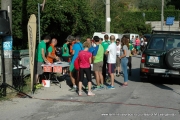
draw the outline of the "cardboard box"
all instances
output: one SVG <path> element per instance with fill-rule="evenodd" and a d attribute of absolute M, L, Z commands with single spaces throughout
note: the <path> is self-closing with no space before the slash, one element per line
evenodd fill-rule
<path fill-rule="evenodd" d="M 60 66 L 54 66 L 53 68 L 53 72 L 58 73 L 62 73 L 62 67 Z"/>
<path fill-rule="evenodd" d="M 43 66 L 43 72 L 52 72 L 52 66 Z"/>

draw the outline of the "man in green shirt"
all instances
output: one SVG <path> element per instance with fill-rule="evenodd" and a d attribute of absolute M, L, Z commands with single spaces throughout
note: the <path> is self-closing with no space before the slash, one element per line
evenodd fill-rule
<path fill-rule="evenodd" d="M 36 80 L 35 84 L 39 84 L 36 86 L 40 85 L 39 82 L 39 75 L 41 75 L 43 73 L 42 68 L 41 64 L 42 65 L 45 61 L 45 63 L 49 63 L 45 56 L 46 52 L 46 43 L 48 43 L 51 39 L 52 38 L 48 35 L 44 37 L 44 41 L 43 39 L 38 45 L 37 50 L 37 60 L 36 58 L 37 64 L 37 71 L 35 72 L 37 72 L 36 76 Z"/>
<path fill-rule="evenodd" d="M 103 64 L 103 68 L 102 72 L 104 81 L 106 81 L 106 74 L 107 60 L 107 55 L 105 55 L 105 52 L 110 44 L 109 37 L 106 33 L 106 35 L 104 35 L 104 40 L 106 41 L 102 42 L 103 49 L 104 47 L 104 51 Z"/>
<path fill-rule="evenodd" d="M 99 41 L 100 41 L 100 38 L 98 36 L 94 36 L 93 40 L 95 41 L 96 47 L 94 48 L 93 55 L 93 70 L 95 73 L 96 78 L 96 82 L 97 86 L 92 89 L 94 90 L 100 90 L 104 88 L 104 81 L 102 73 L 103 62 L 104 50 L 103 46 L 101 45 Z"/>
<path fill-rule="evenodd" d="M 69 62 L 69 59 L 70 55 L 68 45 L 71 41 L 67 39 L 65 44 L 63 46 L 62 51 L 62 55 L 63 61 L 68 62 Z"/>

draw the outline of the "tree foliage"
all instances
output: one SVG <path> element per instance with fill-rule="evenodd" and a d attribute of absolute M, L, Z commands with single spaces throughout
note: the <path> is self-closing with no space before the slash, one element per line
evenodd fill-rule
<path fill-rule="evenodd" d="M 71 34 L 72 35 L 80 35 L 84 37 L 92 37 L 94 32 L 101 32 L 105 31 L 105 10 L 106 12 L 105 0 L 46 0 L 44 11 L 41 11 L 41 15 L 40 19 L 41 23 L 41 37 L 46 34 L 50 34 L 53 38 L 54 37 L 58 38 L 59 43 L 62 44 L 67 36 Z M 111 0 L 111 32 L 118 33 L 125 33 L 129 32 L 134 33 L 146 33 L 150 32 L 150 26 L 145 24 L 145 20 L 142 16 L 140 17 L 133 16 L 131 13 L 127 13 L 131 10 L 132 1 L 134 2 L 137 7 L 138 3 L 138 0 Z M 30 15 L 35 14 L 38 18 L 38 3 L 42 3 L 44 0 L 12 0 L 12 26 L 14 42 L 14 46 L 24 46 L 20 49 L 27 48 L 27 43 L 28 39 L 27 34 L 27 25 Z"/>

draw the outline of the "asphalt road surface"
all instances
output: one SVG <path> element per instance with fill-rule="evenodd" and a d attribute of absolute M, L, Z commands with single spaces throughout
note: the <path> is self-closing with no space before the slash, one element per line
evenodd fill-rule
<path fill-rule="evenodd" d="M 175 80 L 171 79 L 167 80 L 160 78 L 151 78 L 151 81 L 147 83 L 140 82 L 139 74 L 140 58 L 134 56 L 132 59 L 133 68 L 131 77 L 129 77 L 129 83 L 128 87 L 121 87 L 123 80 L 122 76 L 115 78 L 115 90 L 108 90 L 94 91 L 95 96 L 87 96 L 85 92 L 80 98 L 77 94 L 78 93 L 68 92 L 69 86 L 66 85 L 66 82 L 61 82 L 62 88 L 60 88 L 53 84 L 48 88 L 43 88 L 37 91 L 32 95 L 33 99 L 27 98 L 15 98 L 8 101 L 4 101 L 0 102 L 0 120 L 180 120 L 180 86 Z"/>

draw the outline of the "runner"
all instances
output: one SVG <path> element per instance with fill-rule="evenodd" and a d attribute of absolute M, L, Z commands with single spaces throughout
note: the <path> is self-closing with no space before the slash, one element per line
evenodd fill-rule
<path fill-rule="evenodd" d="M 94 51 L 93 54 L 93 71 L 95 72 L 96 82 L 97 86 L 95 87 L 93 87 L 93 89 L 94 91 L 104 89 L 104 81 L 102 73 L 103 61 L 104 48 L 103 47 L 100 43 L 99 41 L 100 41 L 99 37 L 98 36 L 94 36 L 94 38 L 93 38 L 95 42 L 96 46 Z"/>
<path fill-rule="evenodd" d="M 74 64 L 74 62 L 77 57 L 80 50 L 83 50 L 83 46 L 81 42 L 80 41 L 81 37 L 80 39 L 80 36 L 76 36 L 75 38 L 75 42 L 76 42 L 73 46 L 72 51 L 73 49 L 72 54 L 72 59 L 70 63 L 70 75 L 71 81 L 73 85 L 73 86 L 70 90 L 70 91 L 75 92 L 76 92 L 79 81 L 79 72 L 77 71 L 75 71 Z M 76 79 L 75 81 L 75 77 L 76 76 L 77 76 Z M 75 76 L 72 74 L 76 73 L 75 74 Z"/>
<path fill-rule="evenodd" d="M 84 74 L 86 74 L 86 77 L 88 81 L 88 96 L 92 96 L 95 95 L 95 94 L 91 92 L 91 88 L 92 82 L 91 84 L 92 80 L 91 75 L 91 70 L 90 65 L 92 61 L 92 53 L 88 52 L 88 50 L 90 46 L 90 44 L 86 41 L 85 43 L 84 41 L 83 47 L 84 45 L 84 50 L 80 51 L 78 56 L 79 60 L 80 70 L 79 69 L 80 74 L 79 72 L 80 76 L 79 87 L 79 91 L 78 93 L 80 97 L 82 94 L 82 83 L 84 80 Z"/>
<path fill-rule="evenodd" d="M 116 65 L 116 71 L 117 69 L 116 73 L 116 76 L 119 77 L 120 75 L 120 58 L 119 60 L 121 46 L 120 39 L 118 39 L 120 38 L 116 39 L 117 51 Z"/>
<path fill-rule="evenodd" d="M 55 47 L 57 44 L 57 39 L 55 38 L 53 38 L 50 45 L 49 46 L 47 52 L 48 50 L 47 59 L 51 64 L 55 61 L 60 61 L 60 59 L 57 55 L 56 57 L 55 50 L 56 50 Z"/>
<path fill-rule="evenodd" d="M 129 39 L 128 38 L 129 44 L 129 55 L 128 62 L 129 72 L 129 76 L 131 76 L 131 75 L 132 71 L 131 73 L 132 65 L 132 54 L 134 50 L 134 48 Z"/>
<path fill-rule="evenodd" d="M 49 63 L 49 62 L 46 58 L 45 56 L 46 52 L 46 43 L 48 43 L 51 39 L 52 38 L 48 35 L 49 36 L 45 36 L 44 39 L 45 40 L 43 40 L 38 44 L 37 51 L 37 61 L 36 59 L 37 62 L 36 81 L 35 80 L 36 88 L 42 87 L 42 84 L 40 84 L 39 75 L 42 75 L 43 72 L 41 64 L 42 65 L 45 61 L 45 63 Z"/>
<path fill-rule="evenodd" d="M 120 58 L 121 60 L 121 65 L 124 77 L 124 82 L 122 86 L 128 86 L 128 82 L 127 84 L 128 78 L 127 68 L 129 53 L 129 40 L 128 42 L 127 38 L 123 37 L 121 41 L 122 46 Z"/>
<path fill-rule="evenodd" d="M 110 45 L 109 37 L 106 33 L 106 35 L 104 35 L 104 40 L 106 41 L 102 42 L 103 49 L 104 47 L 104 51 L 103 64 L 103 70 L 102 71 L 104 82 L 106 82 L 106 80 L 109 81 L 108 78 L 107 76 L 106 78 L 106 73 L 107 69 L 106 69 L 108 64 L 107 63 L 107 55 L 105 53 L 109 45 Z"/>
<path fill-rule="evenodd" d="M 69 62 L 70 56 L 69 50 L 68 46 L 71 41 L 70 39 L 67 39 L 65 44 L 63 45 L 62 50 L 62 57 L 63 61 L 68 62 Z M 64 68 L 63 70 L 63 74 L 67 74 L 67 70 L 68 72 L 67 68 Z"/>
<path fill-rule="evenodd" d="M 105 53 L 107 56 L 108 54 L 108 61 L 107 59 L 108 67 L 108 73 L 110 74 L 111 84 L 106 88 L 111 89 L 115 89 L 114 84 L 114 75 L 116 67 L 116 61 L 117 47 L 115 43 L 115 36 L 113 35 L 110 36 L 110 41 L 111 43 L 108 47 Z"/>

